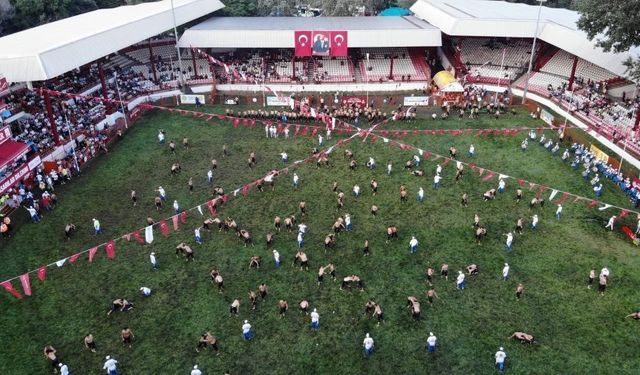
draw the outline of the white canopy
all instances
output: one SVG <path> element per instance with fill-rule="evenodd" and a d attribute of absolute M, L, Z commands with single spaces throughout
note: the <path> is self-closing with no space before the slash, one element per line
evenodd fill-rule
<path fill-rule="evenodd" d="M 476 0 L 419 0 L 410 8 L 417 16 L 442 30 L 446 35 L 457 36 L 532 38 L 535 34 L 538 6 L 500 1 Z M 577 12 L 564 9 L 542 7 L 538 32 L 538 38 L 561 49 L 625 78 L 626 67 L 622 63 L 629 57 L 640 56 L 640 48 L 636 47 L 626 53 L 608 53 L 595 46 L 595 41 L 591 41 L 587 38 L 587 34 L 578 28 L 576 24 L 580 16 Z"/>
<path fill-rule="evenodd" d="M 9 82 L 36 81 L 50 79 L 126 47 L 166 31 L 173 27 L 173 19 L 170 0 L 156 1 L 137 5 L 98 10 L 50 23 L 0 38 L 0 75 L 4 75 Z M 225 7 L 219 0 L 174 0 L 176 24 L 180 25 Z"/>
<path fill-rule="evenodd" d="M 348 46 L 355 48 L 392 47 L 414 47 L 441 46 L 441 34 L 439 30 L 428 23 L 413 16 L 406 17 L 314 17 L 310 18 L 302 17 L 215 17 L 207 20 L 185 31 L 179 42 L 179 46 L 185 48 L 193 47 L 206 48 L 294 48 L 294 32 L 308 30 L 341 31 L 348 30 Z"/>

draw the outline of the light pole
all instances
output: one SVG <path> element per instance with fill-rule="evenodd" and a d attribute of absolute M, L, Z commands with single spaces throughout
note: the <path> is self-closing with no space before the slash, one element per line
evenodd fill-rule
<path fill-rule="evenodd" d="M 171 6 L 173 21 L 173 27 L 174 31 L 175 43 L 176 48 L 178 57 L 179 67 L 180 86 L 181 86 L 185 83 L 182 71 L 182 63 L 179 46 L 178 45 L 178 36 L 175 13 L 174 2 L 175 1 L 171 0 Z"/>
<path fill-rule="evenodd" d="M 114 72 L 114 80 L 116 87 L 118 98 L 121 108 L 122 112 L 124 116 L 125 128 L 128 129 L 128 126 L 127 115 L 123 106 L 123 102 L 121 98 L 121 95 L 119 90 L 119 86 L 117 80 L 117 72 Z"/>
<path fill-rule="evenodd" d="M 522 104 L 524 104 L 526 100 L 526 96 L 528 89 L 529 81 L 531 73 L 537 39 L 537 37 L 539 26 L 540 17 L 542 8 L 542 4 L 548 0 L 536 0 L 540 2 L 539 6 L 537 16 L 535 31 L 532 46 L 528 68 L 524 89 L 522 100 Z"/>
<path fill-rule="evenodd" d="M 503 70 L 505 57 L 506 53 L 506 48 L 504 48 L 503 51 L 500 69 L 500 73 L 499 73 L 497 85 L 499 90 L 500 86 L 501 78 Z M 497 107 L 498 93 L 498 91 L 496 91 L 494 101 L 494 106 Z"/>
<path fill-rule="evenodd" d="M 369 52 L 367 52 L 366 55 L 366 59 L 367 63 L 365 68 L 366 84 L 365 82 L 366 90 L 366 106 L 368 109 L 369 105 L 369 63 L 370 65 L 369 56 Z"/>

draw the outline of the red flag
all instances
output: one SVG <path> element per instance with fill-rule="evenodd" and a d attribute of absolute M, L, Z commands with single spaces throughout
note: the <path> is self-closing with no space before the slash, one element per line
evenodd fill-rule
<path fill-rule="evenodd" d="M 71 263 L 75 263 L 79 258 L 81 254 L 80 253 L 76 253 L 69 257 L 69 262 Z"/>
<path fill-rule="evenodd" d="M 144 239 L 141 235 L 140 231 L 138 230 L 137 230 L 132 233 L 132 234 L 135 239 L 139 244 L 143 245 L 145 244 L 145 240 Z"/>
<path fill-rule="evenodd" d="M 222 197 L 222 201 L 224 205 L 225 204 L 229 201 L 230 198 L 228 194 L 224 194 Z"/>
<path fill-rule="evenodd" d="M 561 204 L 565 202 L 571 195 L 570 194 L 565 192 L 562 196 L 557 202 L 557 204 Z"/>
<path fill-rule="evenodd" d="M 165 220 L 160 220 L 159 225 L 162 233 L 165 237 L 169 235 L 169 229 L 168 225 Z"/>
<path fill-rule="evenodd" d="M 452 160 L 449 158 L 445 158 L 445 159 L 442 163 L 442 167 L 444 167 Z"/>
<path fill-rule="evenodd" d="M 233 122 L 234 126 L 234 128 L 238 128 L 239 122 L 240 122 L 239 119 L 236 118 Z"/>
<path fill-rule="evenodd" d="M 242 195 L 246 197 L 249 193 L 251 187 L 250 184 L 247 184 L 243 186 L 242 191 L 241 190 Z"/>
<path fill-rule="evenodd" d="M 98 249 L 97 247 L 94 247 L 89 250 L 89 262 L 92 262 L 96 254 Z"/>
<path fill-rule="evenodd" d="M 542 185 L 539 185 L 539 188 L 536 194 L 536 196 L 538 199 L 541 195 L 546 189 L 546 187 Z"/>
<path fill-rule="evenodd" d="M 619 214 L 619 218 L 621 219 L 627 216 L 629 212 L 627 209 L 622 209 L 620 213 Z"/>
<path fill-rule="evenodd" d="M 37 274 L 37 276 L 40 281 L 44 281 L 46 277 L 46 266 L 42 266 L 38 269 Z"/>
<path fill-rule="evenodd" d="M 523 179 L 519 179 L 517 180 L 519 185 L 522 186 L 524 186 L 525 182 Z"/>
<path fill-rule="evenodd" d="M 419 135 L 419 131 L 418 130 L 414 130 L 413 133 L 413 135 L 414 137 Z"/>
<path fill-rule="evenodd" d="M 107 244 L 105 248 L 107 258 L 110 259 L 114 259 L 116 255 L 115 250 L 115 242 L 112 240 L 110 240 Z"/>
<path fill-rule="evenodd" d="M 186 211 L 182 211 L 180 214 L 180 220 L 182 224 L 185 224 L 187 219 L 187 213 Z"/>
<path fill-rule="evenodd" d="M 492 179 L 492 178 L 496 176 L 496 173 L 492 171 L 488 171 L 490 172 L 483 178 L 483 181 L 488 181 Z"/>
<path fill-rule="evenodd" d="M 478 167 L 479 176 L 482 176 L 485 170 L 485 169 L 480 167 L 479 169 Z"/>
<path fill-rule="evenodd" d="M 5 281 L 1 283 L 0 284 L 6 291 L 7 291 L 12 294 L 15 298 L 20 299 L 22 299 L 22 295 L 16 290 L 14 288 L 11 283 L 11 281 Z"/>
<path fill-rule="evenodd" d="M 207 205 L 212 216 L 216 216 L 216 207 L 217 199 L 215 199 L 207 202 Z"/>
<path fill-rule="evenodd" d="M 595 200 L 592 200 L 587 206 L 587 208 L 592 208 L 599 204 L 599 201 Z"/>
<path fill-rule="evenodd" d="M 312 132 L 311 136 L 314 137 L 317 135 L 318 131 L 317 127 L 316 129 L 315 127 Z"/>
<path fill-rule="evenodd" d="M 308 57 L 312 55 L 312 35 L 311 31 L 295 31 L 294 33 L 295 43 L 294 41 L 295 51 L 295 56 L 300 57 Z"/>
<path fill-rule="evenodd" d="M 178 222 L 179 218 L 178 215 L 174 215 L 172 218 L 173 225 L 174 231 L 178 231 L 179 227 Z"/>
<path fill-rule="evenodd" d="M 30 284 L 29 273 L 26 273 L 22 275 L 21 274 L 20 279 L 24 293 L 25 295 L 30 296 L 32 295 L 31 286 Z"/>
<path fill-rule="evenodd" d="M 302 132 L 302 135 L 305 136 L 308 134 L 309 128 L 307 127 L 305 127 Z"/>
<path fill-rule="evenodd" d="M 378 136 L 374 134 L 375 135 L 372 135 L 371 139 L 371 143 L 375 143 L 377 141 L 378 137 Z"/>
<path fill-rule="evenodd" d="M 425 160 L 429 160 L 431 156 L 431 152 L 427 151 L 426 150 L 423 154 L 423 159 Z"/>
<path fill-rule="evenodd" d="M 348 35 L 347 31 L 333 31 L 330 33 L 331 37 L 331 46 L 330 50 L 331 56 L 343 56 L 343 57 L 347 56 L 348 46 Z"/>

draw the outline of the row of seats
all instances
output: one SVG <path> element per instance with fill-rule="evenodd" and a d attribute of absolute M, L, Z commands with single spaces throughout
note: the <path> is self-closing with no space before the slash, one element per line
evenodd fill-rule
<path fill-rule="evenodd" d="M 567 52 L 559 49 L 554 55 L 544 66 L 540 68 L 540 71 L 557 75 L 568 78 L 571 76 L 571 72 L 574 60 L 574 56 Z M 592 81 L 601 82 L 615 78 L 616 75 L 600 67 L 582 59 L 578 59 L 575 75 L 577 77 L 582 77 L 585 81 L 588 79 Z"/>

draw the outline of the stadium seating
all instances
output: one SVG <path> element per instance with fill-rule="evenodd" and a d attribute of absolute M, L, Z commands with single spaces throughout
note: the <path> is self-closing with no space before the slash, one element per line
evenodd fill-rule
<path fill-rule="evenodd" d="M 555 54 L 545 65 L 540 68 L 540 71 L 568 78 L 570 77 L 574 59 L 573 55 L 559 49 Z M 608 71 L 582 59 L 578 59 L 578 63 L 576 69 L 576 77 L 580 77 L 586 81 L 589 80 L 599 82 L 607 81 L 616 77 L 616 75 Z"/>
<path fill-rule="evenodd" d="M 427 72 L 420 68 L 415 66 L 411 56 L 406 48 L 371 48 L 369 49 L 362 49 L 360 52 L 361 59 L 360 66 L 361 76 L 364 81 L 384 81 L 389 80 L 389 75 L 391 71 L 391 56 L 393 56 L 393 81 L 402 81 L 404 75 L 404 80 L 419 81 L 423 81 L 427 80 Z M 369 60 L 366 59 L 367 53 L 369 54 Z"/>

